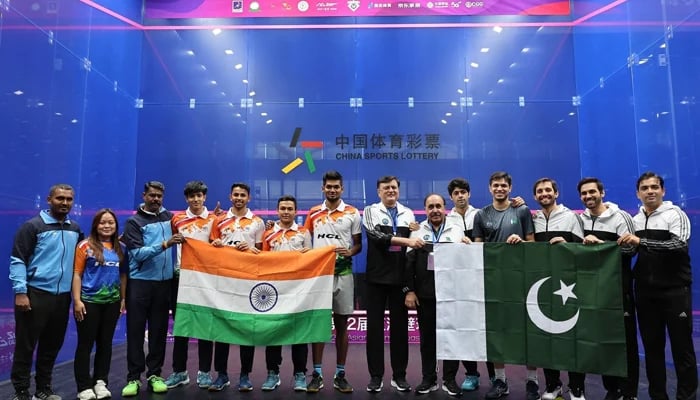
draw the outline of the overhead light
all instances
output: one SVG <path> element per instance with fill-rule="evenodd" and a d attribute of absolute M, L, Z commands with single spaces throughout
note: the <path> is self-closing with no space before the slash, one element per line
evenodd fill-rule
<path fill-rule="evenodd" d="M 457 93 L 462 94 L 463 94 L 463 90 L 461 89 L 457 89 Z"/>
<path fill-rule="evenodd" d="M 663 111 L 659 113 L 661 114 L 659 115 L 666 115 L 670 113 L 667 111 Z"/>
<path fill-rule="evenodd" d="M 247 84 L 250 82 L 246 79 L 244 79 L 243 78 L 242 83 Z"/>
<path fill-rule="evenodd" d="M 263 105 L 263 103 L 261 102 L 256 102 L 255 105 L 259 107 Z"/>
<path fill-rule="evenodd" d="M 75 124 L 78 123 L 78 120 L 76 119 L 73 119 L 72 118 L 71 123 Z"/>
<path fill-rule="evenodd" d="M 479 114 L 477 112 L 473 112 L 472 115 L 472 116 L 476 116 Z"/>
<path fill-rule="evenodd" d="M 471 80 L 468 78 L 464 78 L 464 82 L 467 83 Z"/>
<path fill-rule="evenodd" d="M 42 102 L 38 102 L 36 105 L 38 106 L 36 107 L 42 107 L 46 104 Z"/>
<path fill-rule="evenodd" d="M 13 92 L 15 95 L 19 96 L 23 94 L 24 94 L 24 92 L 20 90 L 17 90 Z"/>
<path fill-rule="evenodd" d="M 451 103 L 450 101 L 450 106 L 455 107 L 457 106 L 457 102 L 453 101 Z"/>
<path fill-rule="evenodd" d="M 234 53 L 234 51 L 230 49 L 226 49 L 225 52 L 226 55 L 233 55 Z"/>
<path fill-rule="evenodd" d="M 226 94 L 223 90 L 222 92 L 220 92 L 222 96 L 226 96 Z"/>
<path fill-rule="evenodd" d="M 539 32 L 543 30 L 544 28 L 544 26 L 540 26 L 537 30 L 537 32 Z"/>
<path fill-rule="evenodd" d="M 201 64 L 200 65 L 200 69 L 204 71 L 208 70 L 207 69 L 207 67 L 205 65 Z"/>
<path fill-rule="evenodd" d="M 216 85 L 217 83 L 217 81 L 216 80 L 211 80 L 210 82 L 212 85 Z"/>
<path fill-rule="evenodd" d="M 443 124 L 447 124 L 447 121 L 444 119 L 443 118 L 440 122 Z"/>
<path fill-rule="evenodd" d="M 272 123 L 272 119 L 268 119 L 266 122 L 266 124 L 271 124 Z"/>
<path fill-rule="evenodd" d="M 488 96 L 489 95 L 493 94 L 493 90 L 489 90 L 488 92 Z"/>
<path fill-rule="evenodd" d="M 645 123 L 649 122 L 648 119 L 644 118 L 642 118 L 639 120 L 641 123 Z"/>
<path fill-rule="evenodd" d="M 233 67 L 237 70 L 238 70 L 242 69 L 243 65 L 239 63 L 240 64 L 237 64 Z"/>
<path fill-rule="evenodd" d="M 513 68 L 517 66 L 517 64 L 518 63 L 514 62 L 510 64 L 509 68 Z"/>
<path fill-rule="evenodd" d="M 569 112 L 568 115 L 571 116 L 575 116 L 576 115 L 575 112 Z"/>
<path fill-rule="evenodd" d="M 446 111 L 445 116 L 448 117 L 452 116 L 452 113 L 451 112 L 447 112 Z"/>
<path fill-rule="evenodd" d="M 268 116 L 268 113 L 266 112 L 261 112 L 261 113 L 260 115 L 264 117 Z"/>
<path fill-rule="evenodd" d="M 61 116 L 64 115 L 60 112 L 55 112 L 54 114 L 57 116 Z"/>
<path fill-rule="evenodd" d="M 520 51 L 523 53 L 527 53 L 531 50 L 530 49 L 529 47 L 525 47 Z"/>
<path fill-rule="evenodd" d="M 222 29 L 218 28 L 216 28 L 212 30 L 212 34 L 215 36 L 217 36 L 221 34 L 222 33 Z"/>
<path fill-rule="evenodd" d="M 495 32 L 500 34 L 503 30 L 503 28 L 499 26 L 495 26 L 491 29 Z"/>
<path fill-rule="evenodd" d="M 485 48 L 481 48 L 480 51 L 482 53 L 488 53 L 490 49 L 487 47 L 483 47 Z"/>
<path fill-rule="evenodd" d="M 646 64 L 649 60 L 646 58 L 642 58 L 644 59 L 640 59 L 638 63 L 640 65 Z"/>
<path fill-rule="evenodd" d="M 193 53 L 195 52 L 191 50 L 187 50 L 186 53 L 187 55 L 194 56 L 195 53 Z"/>
<path fill-rule="evenodd" d="M 505 79 L 502 78 L 498 79 L 497 83 L 500 84 L 501 84 L 505 81 L 503 80 Z"/>
<path fill-rule="evenodd" d="M 470 66 L 474 68 L 478 68 L 479 66 L 479 64 L 475 62 L 471 62 L 470 65 Z"/>
<path fill-rule="evenodd" d="M 249 94 L 250 97 L 252 97 L 256 95 L 256 92 L 254 91 L 250 91 Z"/>
<path fill-rule="evenodd" d="M 664 49 L 666 48 L 666 43 L 662 43 L 659 47 L 659 48 Z"/>

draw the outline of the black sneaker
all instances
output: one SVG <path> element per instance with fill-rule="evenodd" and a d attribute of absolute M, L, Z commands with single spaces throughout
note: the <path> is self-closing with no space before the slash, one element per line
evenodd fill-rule
<path fill-rule="evenodd" d="M 381 391 L 383 387 L 383 381 L 381 376 L 372 376 L 366 390 L 369 392 L 373 392 L 376 393 Z"/>
<path fill-rule="evenodd" d="M 28 390 L 23 390 L 15 393 L 13 398 L 11 399 L 14 400 L 31 400 L 31 396 Z"/>
<path fill-rule="evenodd" d="M 313 371 L 311 380 L 308 384 L 306 389 L 307 393 L 316 393 L 318 392 L 324 387 L 323 382 L 323 378 L 318 372 L 314 371 Z"/>
<path fill-rule="evenodd" d="M 334 388 L 338 390 L 339 392 L 344 393 L 352 393 L 354 388 L 350 385 L 345 376 L 345 371 L 341 371 L 334 377 L 333 384 Z"/>
<path fill-rule="evenodd" d="M 442 388 L 442 390 L 446 392 L 448 395 L 453 396 L 461 396 L 462 392 L 461 387 L 457 385 L 455 380 L 451 380 L 447 381 L 443 381 Z"/>
<path fill-rule="evenodd" d="M 438 389 L 437 383 L 433 381 L 423 379 L 421 382 L 415 389 L 416 393 L 421 394 L 426 394 L 430 392 L 435 391 Z"/>
<path fill-rule="evenodd" d="M 505 396 L 509 394 L 509 389 L 506 381 L 500 379 L 496 379 L 493 383 L 490 389 L 485 396 L 486 399 L 498 399 Z"/>
<path fill-rule="evenodd" d="M 402 392 L 410 391 L 411 387 L 403 376 L 400 378 L 393 378 L 391 381 L 391 386 Z"/>
<path fill-rule="evenodd" d="M 539 388 L 538 384 L 534 381 L 530 380 L 528 380 L 526 384 L 526 399 L 529 400 L 538 400 L 540 399 Z"/>
<path fill-rule="evenodd" d="M 53 392 L 51 388 L 48 386 L 40 390 L 37 390 L 34 395 L 34 399 L 39 400 L 63 400 L 60 396 Z"/>
<path fill-rule="evenodd" d="M 608 391 L 605 396 L 604 400 L 619 400 L 623 399 L 623 398 L 622 394 L 618 391 Z"/>
<path fill-rule="evenodd" d="M 584 390 L 580 388 L 570 388 L 570 400 L 585 400 Z"/>

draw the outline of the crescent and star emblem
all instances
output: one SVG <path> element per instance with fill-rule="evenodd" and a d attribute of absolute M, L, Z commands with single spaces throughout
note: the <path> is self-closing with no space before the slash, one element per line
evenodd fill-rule
<path fill-rule="evenodd" d="M 545 316 L 540 307 L 538 300 L 538 294 L 541 287 L 551 276 L 540 279 L 530 287 L 526 300 L 526 307 L 528 315 L 533 324 L 544 331 L 549 333 L 556 334 L 564 333 L 574 328 L 578 321 L 580 309 L 577 309 L 575 315 L 568 319 L 563 321 L 557 321 Z M 562 305 L 565 305 L 567 300 L 571 298 L 577 299 L 577 296 L 572 292 L 576 284 L 567 285 L 560 279 L 560 289 L 553 292 L 553 294 L 561 296 L 562 300 Z"/>

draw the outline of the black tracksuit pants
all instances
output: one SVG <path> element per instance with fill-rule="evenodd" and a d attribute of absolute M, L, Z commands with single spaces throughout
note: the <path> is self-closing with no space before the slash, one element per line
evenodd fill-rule
<path fill-rule="evenodd" d="M 104 304 L 84 302 L 86 313 L 82 321 L 76 321 L 78 341 L 75 353 L 74 366 L 74 371 L 78 392 L 93 388 L 98 379 L 109 384 L 109 374 L 112 357 L 112 342 L 120 314 L 120 301 Z M 94 369 L 92 375 L 90 371 L 90 357 L 93 346 L 95 346 Z"/>
<path fill-rule="evenodd" d="M 367 320 L 366 353 L 369 373 L 371 377 L 383 377 L 384 373 L 384 316 L 387 303 L 390 315 L 390 354 L 393 378 L 405 378 L 408 361 L 408 310 L 404 304 L 405 295 L 402 291 L 402 287 L 397 285 L 390 285 L 367 282 L 367 289 L 366 293 L 367 301 Z"/>

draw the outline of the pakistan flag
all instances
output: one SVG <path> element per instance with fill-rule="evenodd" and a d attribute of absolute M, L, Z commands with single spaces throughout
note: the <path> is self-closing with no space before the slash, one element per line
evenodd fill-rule
<path fill-rule="evenodd" d="M 626 376 L 626 352 L 622 298 L 620 251 L 615 243 L 592 245 L 573 244 L 525 243 L 514 245 L 502 243 L 475 243 L 469 244 L 436 244 L 434 258 L 437 311 L 437 359 L 448 359 L 503 362 L 509 364 L 522 364 L 571 371 Z"/>

